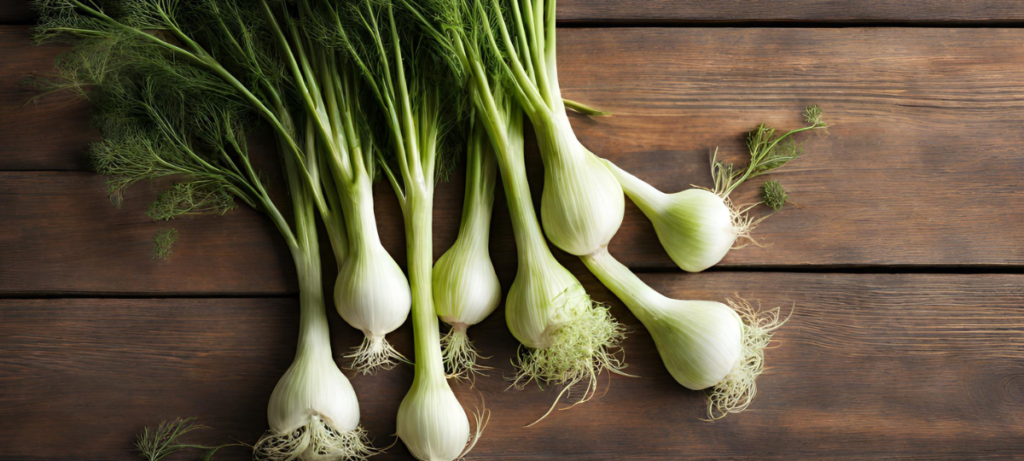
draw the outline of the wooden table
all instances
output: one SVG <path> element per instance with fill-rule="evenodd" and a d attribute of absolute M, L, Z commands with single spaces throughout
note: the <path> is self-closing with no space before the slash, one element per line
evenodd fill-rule
<path fill-rule="evenodd" d="M 557 255 L 632 330 L 625 344 L 629 370 L 641 378 L 602 377 L 603 397 L 525 429 L 555 398 L 556 390 L 504 391 L 516 346 L 500 310 L 470 333 L 500 371 L 476 384 L 495 415 L 473 459 L 747 458 L 751 459 L 1002 458 L 1024 455 L 1024 128 L 1024 28 L 1024 6 L 1017 0 L 845 1 L 563 0 L 560 5 L 560 76 L 565 96 L 615 113 L 610 119 L 571 119 L 583 144 L 666 191 L 709 184 L 707 155 L 716 145 L 730 157 L 743 155 L 743 134 L 764 120 L 785 129 L 798 126 L 800 109 L 811 102 L 823 106 L 832 136 L 807 140 L 807 154 L 779 176 L 801 208 L 789 207 L 761 224 L 755 234 L 768 246 L 731 252 L 720 266 L 699 275 L 682 274 L 661 250 L 650 225 L 631 203 L 611 251 L 657 289 L 678 298 L 723 300 L 734 293 L 770 305 L 796 306 L 792 320 L 779 332 L 750 410 L 713 423 L 702 421 L 704 396 L 678 386 L 662 367 L 649 336 L 636 319 L 573 258 Z M 88 125 L 88 106 L 67 96 L 51 96 L 26 105 L 33 92 L 18 83 L 32 73 L 47 72 L 63 46 L 29 44 L 30 13 L 25 0 L 4 0 L 0 10 L 0 168 L 0 459 L 133 459 L 132 438 L 141 427 L 179 416 L 197 416 L 214 429 L 197 435 L 198 441 L 256 440 L 266 427 L 265 410 L 270 391 L 292 358 L 297 331 L 297 288 L 289 256 L 270 225 L 251 209 L 173 222 L 181 236 L 168 262 L 150 258 L 152 234 L 171 224 L 150 222 L 142 212 L 160 185 L 139 184 L 116 210 L 104 196 L 104 179 L 88 172 L 84 151 L 99 134 Z M 391 443 L 397 407 L 412 378 L 409 367 L 352 379 L 361 400 L 363 425 L 384 445 Z M 455 239 L 462 189 L 460 176 L 438 190 L 435 237 L 437 256 Z M 491 249 L 505 287 L 514 273 L 514 244 L 506 208 L 499 194 Z M 404 262 L 401 218 L 389 189 L 377 187 L 378 218 L 385 246 Z M 333 347 L 338 357 L 362 338 L 332 313 Z M 391 336 L 399 350 L 412 353 L 409 325 Z M 534 146 L 527 159 L 535 192 L 542 173 Z M 407 459 L 401 443 L 380 459 Z M 739 190 L 739 202 L 755 197 L 754 185 Z M 472 399 L 477 391 L 458 385 L 460 398 Z M 247 459 L 245 452 L 227 452 L 222 459 Z"/>

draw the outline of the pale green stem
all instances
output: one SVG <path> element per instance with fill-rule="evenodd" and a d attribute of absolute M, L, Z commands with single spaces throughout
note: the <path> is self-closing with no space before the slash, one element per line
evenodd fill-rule
<path fill-rule="evenodd" d="M 328 321 L 323 291 L 320 263 L 319 248 L 316 242 L 316 232 L 312 213 L 308 213 L 309 217 L 309 222 L 298 227 L 305 230 L 299 231 L 300 239 L 304 241 L 293 255 L 298 274 L 299 282 L 300 310 L 300 326 L 297 355 L 314 353 L 330 355 L 330 340 Z"/>
<path fill-rule="evenodd" d="M 351 185 L 343 189 L 340 200 L 347 230 L 347 238 L 349 246 L 349 251 L 353 253 L 380 245 L 379 234 L 375 218 L 372 185 L 368 178 L 361 178 Z"/>
<path fill-rule="evenodd" d="M 660 212 L 669 196 L 659 190 L 628 172 L 618 167 L 612 162 L 605 160 L 604 163 L 612 172 L 616 177 L 625 192 L 634 203 L 646 214 Z"/>
<path fill-rule="evenodd" d="M 491 125 L 488 129 L 499 167 L 512 221 L 517 250 L 519 265 L 524 267 L 533 264 L 544 264 L 555 259 L 544 239 L 540 224 L 535 211 L 528 184 L 522 143 L 516 143 L 515 147 L 508 141 L 510 137 L 522 138 L 522 113 L 512 115 L 512 126 L 500 135 L 490 134 L 500 132 L 502 125 L 493 120 L 501 115 L 494 114 L 482 115 L 484 123 Z"/>
<path fill-rule="evenodd" d="M 434 309 L 432 291 L 432 268 L 433 264 L 432 221 L 433 188 L 429 185 L 415 185 L 406 188 L 408 208 L 404 211 L 408 257 L 408 270 L 412 296 L 412 316 L 415 347 L 415 366 L 414 387 L 421 383 L 444 382 L 445 376 L 443 365 L 443 357 L 440 344 L 439 322 Z"/>
<path fill-rule="evenodd" d="M 482 122 L 478 122 L 470 136 L 467 162 L 465 196 L 458 238 L 487 244 L 490 232 L 490 225 L 493 209 L 493 202 L 496 183 L 496 165 L 494 156 Z"/>
<path fill-rule="evenodd" d="M 320 254 L 315 217 L 315 207 L 311 196 L 300 177 L 299 166 L 292 156 L 286 154 L 283 159 L 287 182 L 291 195 L 294 211 L 296 243 L 291 250 L 298 274 L 300 293 L 300 329 L 297 355 L 304 353 L 325 353 L 330 355 L 330 339 L 322 283 Z"/>
<path fill-rule="evenodd" d="M 593 253 L 580 258 L 592 273 L 624 303 L 642 323 L 646 324 L 657 319 L 659 313 L 650 307 L 664 302 L 666 298 L 650 287 L 640 279 L 628 268 L 619 262 L 608 252 L 605 247 Z"/>

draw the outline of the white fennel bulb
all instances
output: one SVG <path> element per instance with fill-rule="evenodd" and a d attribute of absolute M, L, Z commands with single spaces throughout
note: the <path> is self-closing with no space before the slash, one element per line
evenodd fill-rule
<path fill-rule="evenodd" d="M 475 245 L 458 240 L 436 263 L 433 270 L 435 309 L 441 320 L 454 327 L 466 327 L 480 323 L 495 310 L 500 301 L 500 284 L 485 246 Z"/>
<path fill-rule="evenodd" d="M 448 461 L 458 459 L 468 450 L 467 445 L 471 440 L 470 424 L 467 414 L 444 378 L 438 379 L 416 379 L 399 407 L 397 422 L 397 434 L 416 458 L 423 461 Z M 417 373 L 417 378 L 426 378 L 426 373 Z"/>
<path fill-rule="evenodd" d="M 697 390 L 707 389 L 709 418 L 716 419 L 742 411 L 750 405 L 756 393 L 756 379 L 764 370 L 764 351 L 774 333 L 787 319 L 781 318 L 779 308 L 759 312 L 743 300 L 729 301 L 732 307 L 719 302 L 678 300 L 664 296 L 648 286 L 606 251 L 606 249 L 582 258 L 587 266 L 603 284 L 613 291 L 644 325 L 649 332 L 667 369 L 675 380 L 688 389 Z"/>
<path fill-rule="evenodd" d="M 365 434 L 358 426 L 360 414 L 355 392 L 348 380 L 334 362 L 329 351 L 311 350 L 300 352 L 291 366 L 278 383 L 271 397 L 268 409 L 268 419 L 271 436 L 258 443 L 256 448 L 257 458 L 272 459 L 290 459 L 293 454 L 304 460 L 327 460 L 342 459 L 354 453 L 368 455 L 370 451 L 364 440 Z"/>
<path fill-rule="evenodd" d="M 353 359 L 352 368 L 364 373 L 370 373 L 379 368 L 391 368 L 397 360 L 405 360 L 385 339 L 385 335 L 399 328 L 408 317 L 411 307 L 411 293 L 408 280 L 400 267 L 381 244 L 378 234 L 373 212 L 372 191 L 368 181 L 359 181 L 342 199 L 347 233 L 348 253 L 341 264 L 335 286 L 334 295 L 336 309 L 345 321 L 365 334 L 364 341 L 349 358 Z"/>
<path fill-rule="evenodd" d="M 510 288 L 506 303 L 506 319 L 511 333 L 525 346 L 536 349 L 542 349 L 551 347 L 559 330 L 591 306 L 589 297 L 575 276 L 552 257 L 548 260 L 527 265 L 520 268 Z"/>
<path fill-rule="evenodd" d="M 435 263 L 432 274 L 434 305 L 436 313 L 441 320 L 451 326 L 449 333 L 441 339 L 445 366 L 450 377 L 472 377 L 484 368 L 477 363 L 479 356 L 467 335 L 467 328 L 482 321 L 494 311 L 500 302 L 501 287 L 489 254 L 490 225 L 496 181 L 496 163 L 482 123 L 475 123 L 468 142 L 465 196 L 459 232 L 456 242 Z"/>
<path fill-rule="evenodd" d="M 541 200 L 541 220 L 545 234 L 556 247 L 577 256 L 589 254 L 608 244 L 621 225 L 624 213 L 624 199 L 622 187 L 600 158 L 594 155 L 579 142 L 573 132 L 563 106 L 559 98 L 550 117 L 552 121 L 550 125 L 539 125 L 534 121 L 544 166 L 544 185 Z"/>
<path fill-rule="evenodd" d="M 662 246 L 679 268 L 689 272 L 700 272 L 720 262 L 735 244 L 739 237 L 749 235 L 751 222 L 742 216 L 727 199 L 707 190 L 694 188 L 671 194 L 664 193 L 629 173 L 608 162 L 609 167 L 614 173 L 630 198 L 652 223 Z"/>
<path fill-rule="evenodd" d="M 779 136 L 775 136 L 775 130 L 763 124 L 748 134 L 747 143 L 751 159 L 749 164 L 740 168 L 717 161 L 717 150 L 711 159 L 711 171 L 714 182 L 713 189 L 693 188 L 670 194 L 663 193 L 642 180 L 607 161 L 608 168 L 618 180 L 626 194 L 652 222 L 662 245 L 673 260 L 682 269 L 689 272 L 700 272 L 720 262 L 731 249 L 746 245 L 736 246 L 737 241 L 744 239 L 753 244 L 758 244 L 751 236 L 752 229 L 764 218 L 755 220 L 747 214 L 749 210 L 762 202 L 777 211 L 786 203 L 787 194 L 778 181 L 769 181 L 763 185 L 761 202 L 746 206 L 736 207 L 729 198 L 730 193 L 747 180 L 776 170 L 802 154 L 802 147 L 790 138 L 797 133 L 810 130 L 825 130 L 827 125 L 822 118 L 822 110 L 815 105 L 805 108 L 804 118 L 808 126 L 796 129 Z"/>
<path fill-rule="evenodd" d="M 356 395 L 352 386 L 333 360 L 321 279 L 320 262 L 312 213 L 306 215 L 300 228 L 312 234 L 303 239 L 306 250 L 294 250 L 300 283 L 300 329 L 298 346 L 294 361 L 277 384 L 271 396 L 267 413 L 270 430 L 254 446 L 254 460 L 285 461 L 299 459 L 306 461 L 351 460 L 362 459 L 380 452 L 371 447 L 364 430 L 359 427 L 360 412 Z"/>

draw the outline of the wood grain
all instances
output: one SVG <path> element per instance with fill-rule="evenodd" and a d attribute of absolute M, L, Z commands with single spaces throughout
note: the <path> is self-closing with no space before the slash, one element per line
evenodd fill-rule
<path fill-rule="evenodd" d="M 558 4 L 558 19 L 562 22 L 631 23 L 724 22 L 747 21 L 781 22 L 804 21 L 827 22 L 963 22 L 1008 21 L 1024 19 L 1024 8 L 1016 0 L 918 0 L 910 2 L 893 0 L 779 0 L 763 1 L 721 0 L 713 2 L 698 0 L 561 0 Z M 27 0 L 6 0 L 0 7 L 0 24 L 30 22 L 34 16 Z"/>
<path fill-rule="evenodd" d="M 925 22 L 964 22 L 1007 21 L 1024 19 L 1024 6 L 1013 0 L 994 0 L 938 1 L 918 0 L 909 2 L 894 0 L 782 0 L 762 1 L 730 0 L 709 2 L 698 0 L 559 0 L 558 19 L 563 22 L 612 23 L 651 23 L 660 24 L 706 22 L 715 23 L 747 21 L 784 23 L 803 21 L 848 23 Z"/>
<path fill-rule="evenodd" d="M 99 133 L 90 127 L 88 103 L 68 94 L 56 94 L 39 99 L 39 91 L 24 82 L 33 78 L 45 78 L 53 74 L 54 58 L 68 47 L 64 45 L 33 46 L 28 26 L 0 26 L 0 118 L 0 170 L 86 170 L 89 164 L 83 154 L 88 143 L 99 139 Z"/>
<path fill-rule="evenodd" d="M 807 153 L 779 176 L 800 208 L 789 207 L 761 224 L 754 234 L 768 247 L 731 251 L 720 267 L 1019 266 L 1024 262 L 1024 197 L 1016 187 L 1024 162 L 1019 146 L 1024 145 L 1024 31 L 1017 29 L 570 29 L 561 34 L 562 85 L 566 95 L 614 112 L 616 116 L 594 120 L 572 118 L 584 144 L 666 191 L 709 183 L 706 155 L 717 145 L 723 156 L 739 158 L 744 150 L 742 134 L 762 120 L 784 128 L 797 127 L 802 106 L 821 103 L 832 126 L 829 138 L 807 138 Z M 221 218 L 199 218 L 181 223 L 180 255 L 164 266 L 149 260 L 147 251 L 154 228 L 141 213 L 153 190 L 139 190 L 120 212 L 106 205 L 101 179 L 82 173 L 1 173 L 4 199 L 0 208 L 0 258 L 17 263 L 0 265 L 0 292 L 147 293 L 280 293 L 293 291 L 285 254 L 272 230 L 246 209 Z M 96 136 L 88 127 L 84 106 L 47 98 L 20 111 L 11 106 L 30 95 L 26 90 L 7 91 L 17 79 L 3 76 L 0 130 L 0 170 L 77 170 L 84 167 L 86 142 Z M 611 245 L 622 261 L 637 269 L 673 269 L 645 218 L 630 203 L 622 229 Z M 0 28 L 2 48 L 13 51 L 14 73 L 44 71 L 56 49 L 29 46 L 24 28 Z M 462 189 L 457 179 L 440 187 L 435 230 L 438 255 L 455 239 Z M 378 186 L 377 202 L 382 238 L 397 260 L 404 261 L 401 219 L 390 190 Z M 497 265 L 512 265 L 514 251 L 507 211 L 499 195 L 492 246 Z M 543 174 L 532 145 L 528 161 L 536 199 Z M 755 185 L 742 187 L 734 198 L 740 203 L 754 199 Z"/>
<path fill-rule="evenodd" d="M 652 286 L 674 297 L 721 300 L 736 293 L 769 305 L 797 306 L 791 321 L 778 333 L 778 347 L 767 352 L 768 372 L 759 379 L 759 394 L 750 410 L 714 423 L 701 422 L 703 396 L 679 387 L 664 370 L 646 331 L 589 276 L 582 279 L 597 300 L 611 303 L 614 314 L 632 330 L 625 344 L 630 371 L 641 378 L 601 377 L 603 397 L 569 411 L 558 412 L 534 428 L 522 428 L 545 410 L 558 390 L 503 391 L 515 345 L 499 311 L 469 332 L 499 371 L 476 383 L 494 417 L 472 458 L 479 459 L 729 459 L 1010 458 L 1024 451 L 1024 275 L 900 275 L 716 273 L 644 276 Z M 265 428 L 264 406 L 275 382 L 290 362 L 295 340 L 296 306 L 293 298 L 255 299 L 70 299 L 0 300 L 0 459 L 129 459 L 133 435 L 143 425 L 182 415 L 196 415 L 213 428 L 197 437 L 209 443 L 235 438 L 252 443 Z M 397 406 L 411 379 L 411 369 L 404 368 L 351 379 L 360 397 L 363 423 L 382 445 L 390 444 Z M 358 342 L 357 335 L 331 312 L 335 357 Z M 408 327 L 390 336 L 400 351 L 412 352 Z M 468 404 L 477 394 L 465 385 L 456 385 L 458 395 Z M 405 449 L 399 445 L 381 459 L 406 459 Z M 224 452 L 224 459 L 247 459 L 243 452 Z"/>

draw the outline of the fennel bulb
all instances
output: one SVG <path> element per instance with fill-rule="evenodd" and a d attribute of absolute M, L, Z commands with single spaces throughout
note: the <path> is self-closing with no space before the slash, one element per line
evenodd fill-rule
<path fill-rule="evenodd" d="M 662 245 L 678 267 L 689 272 L 700 272 L 720 262 L 731 249 L 735 248 L 738 240 L 745 239 L 757 245 L 750 233 L 760 221 L 750 217 L 747 212 L 757 204 L 737 208 L 729 198 L 729 194 L 739 185 L 748 179 L 773 171 L 799 156 L 802 148 L 792 141 L 790 136 L 803 131 L 828 128 L 818 107 L 810 106 L 805 110 L 804 117 L 809 126 L 791 131 L 776 138 L 772 129 L 763 125 L 749 134 L 747 142 L 751 157 L 750 165 L 736 170 L 712 157 L 712 174 L 714 178 L 714 189 L 693 188 L 670 194 L 664 193 L 608 161 L 606 163 L 630 198 L 651 221 Z M 776 210 L 781 209 L 787 198 L 785 191 L 777 181 L 770 181 L 764 184 L 762 202 Z"/>
<path fill-rule="evenodd" d="M 434 376 L 418 370 L 413 386 L 403 399 L 399 409 L 397 421 L 397 434 L 415 458 L 424 461 L 447 461 L 459 459 L 472 448 L 472 444 L 479 438 L 479 432 L 471 437 L 470 426 L 466 413 L 443 376 Z M 483 428 L 482 420 L 477 420 L 479 430 Z"/>
<path fill-rule="evenodd" d="M 502 65 L 515 84 L 510 89 L 534 126 L 544 166 L 544 185 L 541 201 L 541 214 L 544 232 L 554 245 L 571 254 L 580 256 L 592 253 L 607 245 L 621 226 L 624 213 L 624 200 L 622 188 L 598 157 L 585 148 L 576 137 L 569 121 L 558 81 L 556 50 L 556 16 L 554 0 L 506 0 L 508 4 L 495 0 L 488 5 L 482 28 L 495 55 L 505 57 Z M 587 114 L 597 112 L 573 102 L 573 108 L 583 108 Z M 505 14 L 511 15 L 512 31 L 506 24 Z M 488 24 L 497 24 L 496 30 Z"/>
<path fill-rule="evenodd" d="M 359 405 L 353 388 L 332 358 L 325 305 L 322 290 L 318 244 L 307 239 L 306 250 L 296 257 L 300 278 L 300 304 L 301 310 L 299 344 L 294 361 L 277 384 L 271 396 L 268 411 L 269 432 L 254 446 L 254 459 L 275 461 L 296 459 L 311 460 L 363 459 L 379 452 L 369 446 L 365 431 L 359 427 Z M 310 212 L 308 225 L 314 225 Z M 315 239 L 315 228 L 310 237 Z"/>
<path fill-rule="evenodd" d="M 678 267 L 689 272 L 700 272 L 718 263 L 733 247 L 738 238 L 749 236 L 751 221 L 745 220 L 728 199 L 707 190 L 694 188 L 667 195 L 608 161 L 608 166 L 614 173 L 631 199 L 651 221 L 661 244 Z"/>
<path fill-rule="evenodd" d="M 364 340 L 354 353 L 346 356 L 353 359 L 352 368 L 364 373 L 370 373 L 379 368 L 390 369 L 394 364 L 394 360 L 406 360 L 385 340 L 385 335 L 399 328 L 407 319 L 411 306 L 411 294 L 408 281 L 402 270 L 383 246 L 380 241 L 373 212 L 372 190 L 368 181 L 362 180 L 351 186 L 349 193 L 342 195 L 342 201 L 347 232 L 348 251 L 341 263 L 334 292 L 335 305 L 338 312 L 345 321 L 365 334 Z"/>
<path fill-rule="evenodd" d="M 482 321 L 495 310 L 500 302 L 501 288 L 489 254 L 490 225 L 496 181 L 496 162 L 483 126 L 475 122 L 468 141 L 465 199 L 459 233 L 455 244 L 442 255 L 434 265 L 432 276 L 434 304 L 437 315 L 452 328 L 442 339 L 444 361 L 450 377 L 471 377 L 483 368 L 476 363 L 479 356 L 468 337 L 465 329 Z"/>
<path fill-rule="evenodd" d="M 624 197 L 622 188 L 614 176 L 605 166 L 602 160 L 585 148 L 577 139 L 572 129 L 556 85 L 553 91 L 550 117 L 531 116 L 539 144 L 544 170 L 544 182 L 540 211 L 544 232 L 555 246 L 573 255 L 584 255 L 592 253 L 607 245 L 620 227 L 624 216 Z M 537 118 L 554 121 L 543 124 Z M 551 79 L 557 82 L 557 74 Z"/>
<path fill-rule="evenodd" d="M 732 307 L 718 302 L 677 300 L 666 297 L 652 289 L 603 249 L 581 259 L 603 284 L 613 291 L 647 328 L 667 369 L 676 381 L 688 389 L 697 390 L 707 389 L 709 419 L 716 419 L 742 411 L 750 405 L 756 393 L 756 379 L 764 370 L 764 351 L 774 333 L 786 320 L 780 317 L 780 308 L 759 312 L 743 300 L 729 301 Z"/>

